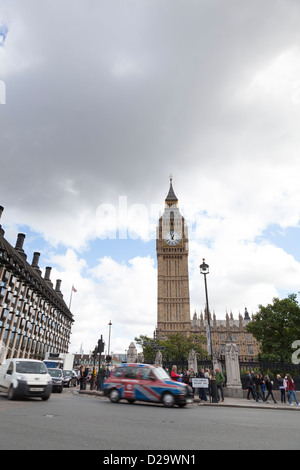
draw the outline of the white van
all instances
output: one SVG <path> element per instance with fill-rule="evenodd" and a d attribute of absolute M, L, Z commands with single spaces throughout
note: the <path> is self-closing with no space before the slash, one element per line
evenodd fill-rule
<path fill-rule="evenodd" d="M 50 396 L 52 389 L 52 380 L 44 363 L 38 360 L 24 359 L 7 359 L 0 368 L 0 392 L 7 393 L 8 399 L 12 400 L 16 398 L 29 397 L 41 397 L 43 400 L 47 400 Z"/>

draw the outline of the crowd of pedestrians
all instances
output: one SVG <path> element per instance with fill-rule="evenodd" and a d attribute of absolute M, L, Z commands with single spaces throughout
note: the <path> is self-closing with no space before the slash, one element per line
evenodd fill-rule
<path fill-rule="evenodd" d="M 197 375 L 192 367 L 189 370 L 185 369 L 180 373 L 178 373 L 176 364 L 174 365 L 170 374 L 172 380 L 181 382 L 186 383 L 193 388 L 195 394 L 195 387 L 193 387 L 193 378 L 200 378 L 207 379 L 208 386 L 204 387 L 198 388 L 198 392 L 200 403 L 203 401 L 205 402 L 212 398 L 212 381 L 215 381 L 217 390 L 217 396 L 218 401 L 224 402 L 224 393 L 223 389 L 226 384 L 226 378 L 218 368 L 213 371 L 209 369 L 201 369 Z"/>
<path fill-rule="evenodd" d="M 246 387 L 248 391 L 247 400 L 251 400 L 250 396 L 258 403 L 260 399 L 263 403 L 267 403 L 270 396 L 275 404 L 277 403 L 274 397 L 273 392 L 274 386 L 274 382 L 270 380 L 269 376 L 267 375 L 263 377 L 262 374 L 247 371 L 246 383 Z M 294 406 L 293 399 L 299 407 L 300 406 L 295 391 L 295 385 L 293 380 L 290 374 L 288 374 L 283 378 L 278 374 L 276 379 L 279 389 L 281 393 L 281 403 L 286 403 L 288 398 L 289 406 Z"/>
<path fill-rule="evenodd" d="M 89 368 L 84 368 L 81 365 L 78 371 L 77 384 L 77 390 L 86 390 L 87 384 L 88 382 L 90 385 L 90 390 L 103 391 L 104 382 L 105 378 L 111 375 L 109 369 L 105 367 L 101 367 L 97 373 L 95 366 L 91 372 Z"/>
<path fill-rule="evenodd" d="M 224 391 L 223 389 L 226 385 L 226 376 L 218 368 L 213 371 L 209 369 L 200 369 L 200 372 L 196 374 L 193 368 L 185 369 L 180 372 L 176 371 L 178 366 L 174 365 L 170 374 L 172 380 L 185 383 L 192 387 L 195 393 L 197 388 L 193 386 L 193 379 L 198 378 L 207 379 L 207 386 L 198 388 L 197 390 L 200 402 L 205 401 L 212 400 L 212 385 L 214 382 L 217 392 L 217 400 L 224 403 Z M 263 374 L 247 371 L 245 386 L 248 391 L 247 396 L 247 400 L 253 399 L 257 402 L 269 403 L 267 399 L 271 398 L 275 404 L 277 403 L 273 395 L 274 386 L 274 382 L 270 380 L 269 375 L 261 376 Z M 78 390 L 85 390 L 88 382 L 90 382 L 90 389 L 95 390 L 102 391 L 105 378 L 109 376 L 110 372 L 108 368 L 102 367 L 97 373 L 94 367 L 91 373 L 86 367 L 85 369 L 81 366 L 78 372 L 77 386 Z M 276 379 L 278 387 L 280 391 L 281 403 L 286 404 L 288 400 L 289 406 L 294 406 L 293 400 L 300 407 L 295 390 L 295 384 L 290 374 L 282 377 L 278 374 Z M 165 370 L 169 373 L 168 369 Z"/>
<path fill-rule="evenodd" d="M 195 391 L 195 387 L 193 387 L 193 378 L 197 377 L 208 379 L 208 388 L 198 388 L 198 391 L 200 403 L 209 399 L 211 400 L 212 394 L 212 381 L 216 381 L 217 395 L 218 401 L 224 402 L 224 391 L 223 389 L 226 385 L 226 376 L 216 368 L 214 372 L 207 369 L 201 369 L 199 373 L 195 374 L 192 368 L 188 370 L 184 369 L 181 373 L 177 371 L 177 366 L 174 365 L 170 375 L 173 380 L 189 384 Z M 268 375 L 262 376 L 262 374 L 247 371 L 246 383 L 245 384 L 248 391 L 247 396 L 247 400 L 251 400 L 252 397 L 258 404 L 261 400 L 264 403 L 269 403 L 268 400 L 271 399 L 276 404 L 277 402 L 273 394 L 274 388 L 274 382 L 270 380 Z M 295 406 L 293 400 L 299 407 L 300 405 L 298 401 L 295 390 L 295 384 L 290 374 L 288 374 L 284 377 L 282 377 L 278 374 L 276 379 L 278 387 L 280 391 L 281 401 L 284 404 L 288 402 L 290 406 Z"/>

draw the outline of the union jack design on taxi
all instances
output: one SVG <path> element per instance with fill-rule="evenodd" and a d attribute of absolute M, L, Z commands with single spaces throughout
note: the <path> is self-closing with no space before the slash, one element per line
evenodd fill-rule
<path fill-rule="evenodd" d="M 115 403 L 124 398 L 131 403 L 138 401 L 144 401 L 157 403 L 161 403 L 168 407 L 176 405 L 182 407 L 193 401 L 193 389 L 186 384 L 175 382 L 171 379 L 164 369 L 154 365 L 142 364 L 122 364 L 105 380 L 104 387 L 104 395 L 110 398 L 111 401 Z"/>

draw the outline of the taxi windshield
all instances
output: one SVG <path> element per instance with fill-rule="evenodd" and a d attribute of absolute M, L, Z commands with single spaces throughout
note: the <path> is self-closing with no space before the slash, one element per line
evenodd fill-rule
<path fill-rule="evenodd" d="M 170 379 L 170 377 L 166 371 L 163 368 L 159 367 L 157 368 L 155 368 L 154 371 L 155 374 L 158 379 L 163 380 Z"/>

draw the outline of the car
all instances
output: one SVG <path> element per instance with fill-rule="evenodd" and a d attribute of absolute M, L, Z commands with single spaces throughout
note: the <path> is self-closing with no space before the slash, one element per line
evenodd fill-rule
<path fill-rule="evenodd" d="M 63 377 L 62 370 L 58 368 L 49 368 L 48 371 L 52 379 L 52 386 L 53 392 L 56 391 L 60 393 L 62 393 L 63 389 Z"/>
<path fill-rule="evenodd" d="M 64 370 L 62 371 L 63 375 L 63 386 L 69 387 L 74 386 L 76 386 L 77 382 L 77 379 L 74 375 L 72 370 Z"/>
<path fill-rule="evenodd" d="M 167 407 L 172 407 L 176 405 L 183 407 L 187 404 L 193 402 L 193 389 L 186 384 L 173 381 L 164 369 L 155 365 L 134 363 L 132 364 L 123 364 L 115 369 L 106 379 L 104 383 L 104 395 L 109 398 L 112 402 L 116 403 L 125 398 L 130 403 L 137 401 L 141 401 L 161 403 Z"/>
<path fill-rule="evenodd" d="M 42 361 L 29 359 L 6 359 L 0 368 L 0 391 L 6 393 L 7 393 L 8 399 L 13 400 L 18 398 L 35 397 L 40 397 L 44 400 L 49 399 L 52 389 L 52 380 L 45 365 Z"/>

